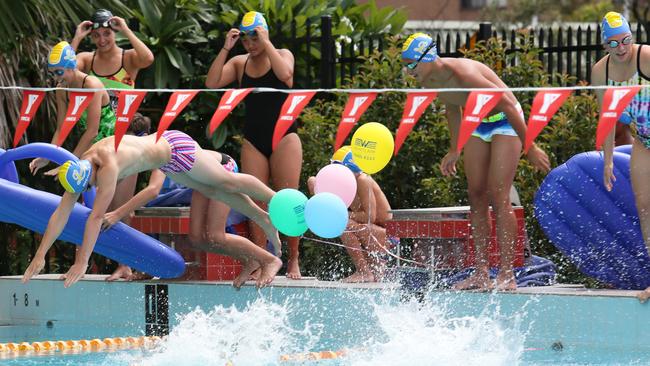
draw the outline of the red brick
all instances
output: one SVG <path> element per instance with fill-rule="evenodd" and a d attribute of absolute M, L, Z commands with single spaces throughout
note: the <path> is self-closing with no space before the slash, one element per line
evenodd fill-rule
<path fill-rule="evenodd" d="M 429 223 L 429 237 L 432 238 L 440 238 L 441 236 L 441 226 L 442 226 L 440 221 L 433 221 Z"/>
<path fill-rule="evenodd" d="M 141 231 L 144 233 L 152 233 L 151 228 L 151 218 L 146 217 L 141 219 Z"/>
<path fill-rule="evenodd" d="M 180 229 L 180 220 L 177 218 L 172 218 L 174 219 L 170 219 L 170 233 L 179 233 Z"/>
<path fill-rule="evenodd" d="M 158 217 L 153 217 L 152 220 L 152 232 L 156 233 L 160 233 L 161 231 L 161 220 L 164 218 Z"/>
<path fill-rule="evenodd" d="M 407 221 L 406 223 L 407 229 L 406 227 L 407 237 L 409 238 L 413 238 L 418 237 L 418 222 L 416 221 Z"/>
<path fill-rule="evenodd" d="M 165 217 L 161 219 L 160 229 L 160 233 L 169 233 L 170 231 L 170 219 L 167 217 Z"/>
<path fill-rule="evenodd" d="M 419 221 L 417 222 L 418 228 L 418 237 L 425 238 L 431 237 L 430 236 L 430 230 L 429 232 L 430 223 L 427 221 Z"/>
<path fill-rule="evenodd" d="M 455 221 L 442 221 L 440 227 L 440 237 L 443 238 L 454 238 L 456 237 L 455 226 Z"/>
<path fill-rule="evenodd" d="M 385 226 L 386 230 L 386 234 L 389 236 L 394 236 L 399 237 L 399 235 L 397 231 L 397 223 L 394 221 L 388 221 Z"/>
<path fill-rule="evenodd" d="M 141 230 L 141 218 L 136 216 L 137 217 L 132 218 L 130 225 L 133 228 L 137 230 Z"/>
<path fill-rule="evenodd" d="M 523 208 L 515 208 L 514 210 L 515 216 L 519 219 L 524 219 L 525 217 Z"/>
<path fill-rule="evenodd" d="M 470 225 L 468 220 L 465 220 L 461 221 L 456 221 L 454 225 L 455 229 L 456 232 L 458 236 L 457 237 L 467 238 L 469 236 L 470 228 L 469 224 Z"/>
<path fill-rule="evenodd" d="M 180 220 L 180 224 L 179 233 L 184 234 L 189 234 L 190 230 L 190 225 L 189 218 L 181 218 Z"/>

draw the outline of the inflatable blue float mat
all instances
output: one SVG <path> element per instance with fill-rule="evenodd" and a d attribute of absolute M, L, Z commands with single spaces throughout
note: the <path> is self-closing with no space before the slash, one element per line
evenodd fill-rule
<path fill-rule="evenodd" d="M 0 221 L 15 224 L 43 234 L 50 218 L 60 202 L 61 197 L 50 193 L 37 190 L 19 184 L 14 160 L 38 157 L 45 157 L 60 164 L 67 159 L 77 159 L 64 149 L 49 144 L 33 143 L 5 152 L 0 149 Z M 94 248 L 95 252 L 149 274 L 163 278 L 173 278 L 181 276 L 185 269 L 184 259 L 177 252 L 160 242 L 122 223 L 117 223 L 111 229 L 101 232 Z M 91 209 L 80 204 L 76 204 L 59 239 L 79 245 L 82 243 L 85 224 Z M 89 191 L 84 195 L 86 202 L 92 202 L 95 196 Z"/>
<path fill-rule="evenodd" d="M 94 248 L 95 252 L 149 274 L 163 278 L 174 278 L 183 274 L 185 267 L 184 260 L 177 252 L 160 242 L 122 223 L 118 223 L 108 230 L 101 232 Z M 59 204 L 61 197 L 50 193 L 37 190 L 0 178 L 0 221 L 16 224 L 39 233 L 44 233 L 51 215 Z M 89 208 L 77 203 L 74 208 L 67 223 L 59 239 L 80 245 L 82 241 L 86 221 L 91 211 Z"/>
<path fill-rule="evenodd" d="M 630 147 L 623 147 L 614 152 L 614 174 L 617 178 L 611 192 L 607 192 L 603 183 L 603 158 L 600 152 L 590 152 L 578 154 L 549 173 L 541 185 L 534 199 L 535 215 L 547 236 L 559 250 L 571 260 L 581 272 L 615 288 L 628 289 L 644 289 L 650 285 L 650 258 L 643 241 L 629 175 Z"/>

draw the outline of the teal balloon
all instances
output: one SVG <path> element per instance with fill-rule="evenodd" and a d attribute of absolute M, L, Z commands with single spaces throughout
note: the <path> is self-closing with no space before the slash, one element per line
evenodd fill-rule
<path fill-rule="evenodd" d="M 315 195 L 308 200 L 305 206 L 305 218 L 308 228 L 315 234 L 324 238 L 332 238 L 339 237 L 344 231 L 348 222 L 348 214 L 347 207 L 340 197 L 332 193 L 324 192 Z"/>
<path fill-rule="evenodd" d="M 306 223 L 304 214 L 305 204 L 308 199 L 302 192 L 294 189 L 284 189 L 277 192 L 272 198 L 269 204 L 269 214 L 272 224 L 277 228 L 279 232 L 288 236 L 301 236 L 308 228 Z"/>

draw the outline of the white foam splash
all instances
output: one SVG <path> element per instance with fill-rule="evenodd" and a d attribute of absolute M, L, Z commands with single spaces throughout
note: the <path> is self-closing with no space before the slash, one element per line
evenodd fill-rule
<path fill-rule="evenodd" d="M 272 365 L 277 363 L 281 355 L 291 353 L 304 352 L 314 347 L 319 338 L 320 328 L 307 323 L 303 329 L 295 329 L 289 323 L 289 304 L 280 305 L 259 299 L 240 310 L 234 307 L 216 307 L 207 313 L 199 308 L 179 317 L 179 323 L 156 349 L 139 360 L 135 360 L 132 364 L 144 366 L 223 365 L 230 363 L 237 366 L 246 365 Z"/>
<path fill-rule="evenodd" d="M 352 353 L 347 364 L 360 366 L 384 364 L 389 365 L 516 365 L 520 363 L 524 348 L 525 334 L 521 330 L 521 315 L 516 315 L 508 319 L 499 314 L 498 306 L 487 308 L 480 316 L 452 317 L 445 309 L 445 304 L 430 302 L 425 304 L 412 302 L 388 305 L 374 304 L 379 327 L 384 334 L 385 339 L 374 339 L 365 344 L 362 350 Z"/>

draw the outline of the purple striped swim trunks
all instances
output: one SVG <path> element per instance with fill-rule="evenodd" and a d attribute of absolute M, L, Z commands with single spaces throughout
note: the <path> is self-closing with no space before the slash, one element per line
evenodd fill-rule
<path fill-rule="evenodd" d="M 182 132 L 174 130 L 168 130 L 163 133 L 162 136 L 169 144 L 171 148 L 171 158 L 169 162 L 159 168 L 159 169 L 165 173 L 171 173 L 175 174 L 187 172 L 191 170 L 195 161 L 196 147 L 196 142 L 188 135 Z"/>

